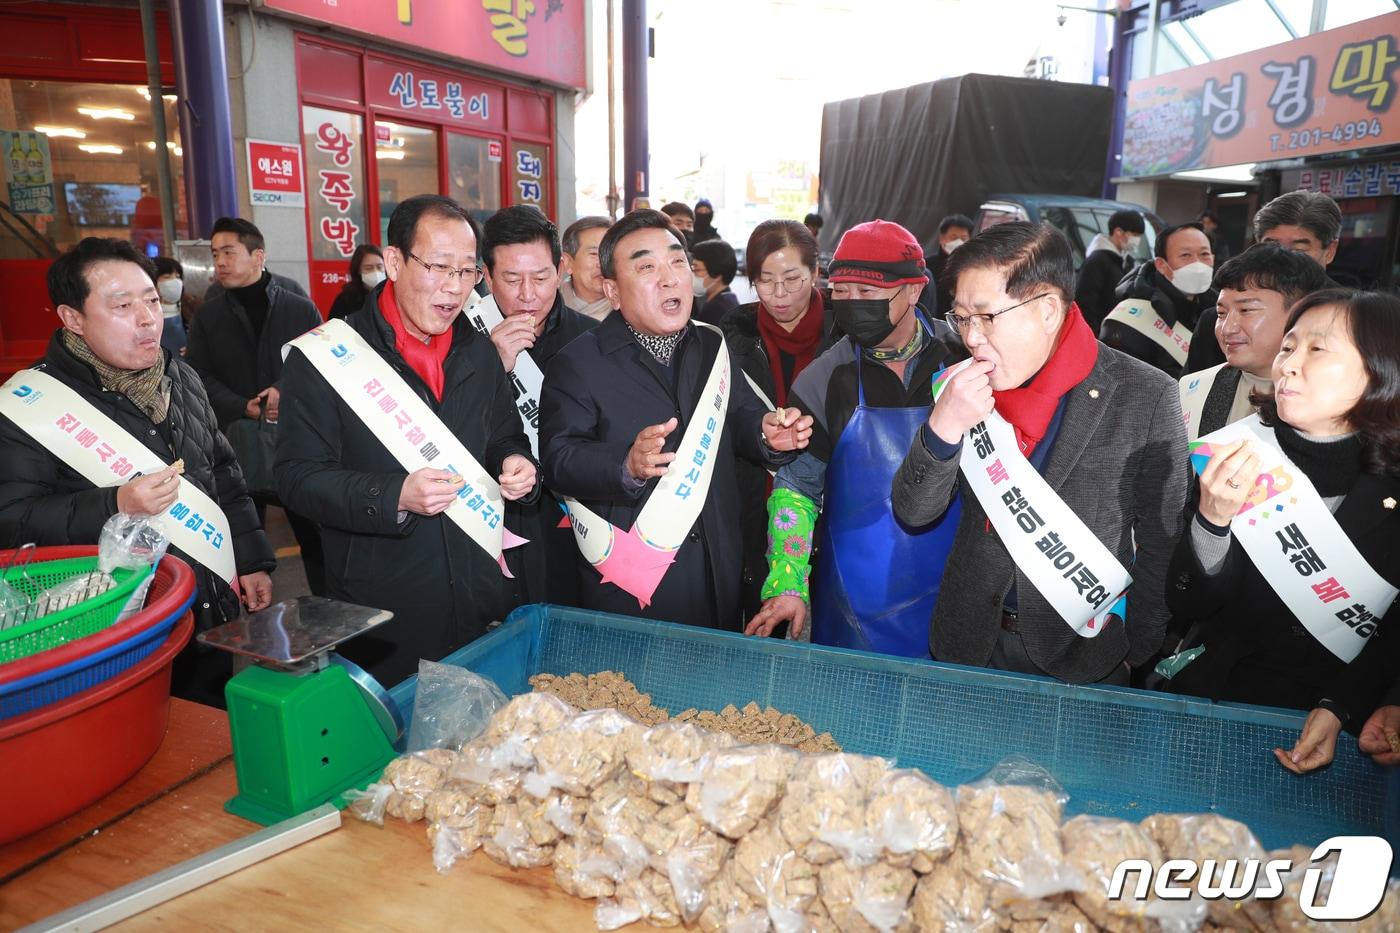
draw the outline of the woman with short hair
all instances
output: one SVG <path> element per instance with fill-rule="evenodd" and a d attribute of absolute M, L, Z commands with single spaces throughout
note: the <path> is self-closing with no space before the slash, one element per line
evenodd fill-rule
<path fill-rule="evenodd" d="M 360 310 L 364 305 L 367 297 L 386 277 L 382 251 L 377 246 L 370 244 L 359 244 L 349 260 L 348 279 L 329 310 L 329 319 L 343 318 Z"/>

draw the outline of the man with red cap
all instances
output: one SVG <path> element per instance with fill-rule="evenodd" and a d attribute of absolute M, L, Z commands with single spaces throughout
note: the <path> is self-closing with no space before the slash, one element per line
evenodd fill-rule
<path fill-rule="evenodd" d="M 841 339 L 801 372 L 793 386 L 789 402 L 814 418 L 811 442 L 801 457 L 779 469 L 769 501 L 769 575 L 763 590 L 765 602 L 745 631 L 765 636 L 786 620 L 790 638 L 809 637 L 819 643 L 911 656 L 928 657 L 928 620 L 937 598 L 940 569 L 951 545 L 957 510 L 924 528 L 903 526 L 894 516 L 887 491 L 912 439 L 928 415 L 935 375 L 967 355 L 946 322 L 925 317 L 916 306 L 924 289 L 932 286 L 918 240 L 899 224 L 876 220 L 853 227 L 841 239 L 829 268 L 833 311 Z M 809 596 L 809 562 L 815 543 L 819 554 Z M 823 514 L 820 542 L 813 542 L 818 511 Z"/>

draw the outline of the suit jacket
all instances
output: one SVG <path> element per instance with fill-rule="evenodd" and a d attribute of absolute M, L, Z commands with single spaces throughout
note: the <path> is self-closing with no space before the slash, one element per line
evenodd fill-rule
<path fill-rule="evenodd" d="M 980 666 L 987 665 L 999 635 L 1003 602 L 1013 583 L 1017 587 L 1019 627 L 1029 657 L 1042 670 L 1066 682 L 1091 682 L 1102 679 L 1125 661 L 1134 666 L 1148 660 L 1160 648 L 1168 615 L 1163 595 L 1167 566 L 1181 527 L 1189 470 L 1185 432 L 1176 383 L 1152 367 L 1102 345 L 1088 378 L 1066 394 L 1060 428 L 1042 468 L 1045 480 L 1131 574 L 1126 623 L 1114 620 L 1094 639 L 1076 635 L 1014 563 L 959 470 L 958 459 L 937 460 L 917 435 L 892 487 L 895 514 L 911 527 L 925 527 L 945 512 L 955 492 L 962 492 L 962 514 L 931 623 L 930 650 L 936 660 Z"/>
<path fill-rule="evenodd" d="M 574 497 L 619 529 L 630 529 L 657 481 L 637 487 L 624 480 L 625 460 L 641 429 L 675 418 L 680 422 L 667 438 L 664 450 L 675 451 L 695 409 L 702 386 L 721 347 L 720 334 L 690 324 L 669 368 L 661 365 L 632 338 L 621 313 L 612 315 L 558 353 L 547 369 L 542 392 L 540 441 L 545 483 L 555 494 Z M 710 491 L 701 514 L 647 608 L 641 610 L 636 599 L 611 583 L 602 584 L 600 574 L 575 553 L 584 607 L 710 627 L 737 629 L 742 558 L 739 487 L 735 456 L 777 466 L 796 457 L 769 451 L 761 441 L 761 421 L 766 411 L 742 377 L 731 347 L 732 378 L 727 419 L 714 462 Z"/>
<path fill-rule="evenodd" d="M 1212 577 L 1204 573 L 1188 532 L 1182 537 L 1171 562 L 1167 600 L 1175 614 L 1199 622 L 1201 634 L 1195 641 L 1207 650 L 1171 680 L 1173 691 L 1231 701 L 1309 709 L 1321 698 L 1342 699 L 1352 716 L 1364 718 L 1386 685 L 1367 683 L 1373 675 L 1361 675 L 1389 651 L 1388 642 L 1400 642 L 1400 601 L 1391 605 L 1367 648 L 1349 667 L 1314 639 L 1267 582 L 1236 539 L 1232 539 L 1224 567 Z M 1335 514 L 1339 525 L 1374 569 L 1393 584 L 1400 583 L 1400 509 L 1384 508 L 1385 499 L 1400 499 L 1400 477 L 1362 473 Z"/>
<path fill-rule="evenodd" d="M 409 513 L 400 522 L 397 504 L 407 472 L 301 352 L 292 352 L 287 360 L 275 472 L 279 496 L 287 507 L 321 525 L 328 597 L 395 612 L 395 619 L 337 649 L 389 686 L 416 672 L 419 658 L 436 660 L 484 633 L 489 621 L 502 619 L 515 605 L 515 588 L 492 559 L 445 515 L 427 517 Z M 440 402 L 395 349 L 393 331 L 376 306 L 383 284 L 370 293 L 364 308 L 345 320 L 391 366 L 492 476 L 499 476 L 504 459 L 514 454 L 532 457 L 509 386 L 493 345 L 460 314 L 453 325 L 451 347 L 444 363 L 444 392 Z"/>

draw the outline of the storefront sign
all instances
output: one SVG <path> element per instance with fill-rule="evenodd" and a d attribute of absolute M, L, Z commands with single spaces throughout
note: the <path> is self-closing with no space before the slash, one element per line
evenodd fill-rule
<path fill-rule="evenodd" d="M 362 148 L 362 119 L 359 115 L 308 106 L 303 108 L 303 132 L 308 154 L 308 177 L 311 191 L 312 260 L 346 259 L 352 255 L 367 224 L 364 195 Z"/>
<path fill-rule="evenodd" d="M 416 49 L 424 49 L 454 58 L 567 87 L 585 88 L 585 0 L 363 0 L 263 0 L 266 8 L 299 16 L 323 26 L 329 25 Z"/>
<path fill-rule="evenodd" d="M 511 163 L 512 179 L 512 199 L 514 204 L 532 204 L 547 212 L 547 185 L 548 147 L 536 144 L 518 144 L 513 147 L 513 158 Z"/>
<path fill-rule="evenodd" d="M 488 155 L 487 157 L 489 161 L 498 163 L 502 161 L 503 146 L 501 142 L 497 140 L 491 140 L 488 145 Z"/>
<path fill-rule="evenodd" d="M 14 213 L 25 215 L 52 215 L 56 213 L 54 198 L 52 167 L 48 138 L 42 134 L 33 132 L 0 131 L 0 144 L 5 154 L 5 173 L 9 206 Z"/>
<path fill-rule="evenodd" d="M 505 99 L 502 87 L 482 83 L 462 75 L 371 58 L 367 62 L 369 104 L 377 108 L 396 111 L 415 118 L 475 129 L 505 130 Z"/>
<path fill-rule="evenodd" d="M 248 139 L 247 143 L 249 184 L 252 204 L 262 206 L 305 207 L 302 166 L 302 151 L 299 145 Z"/>
<path fill-rule="evenodd" d="M 1400 15 L 1399 11 L 1261 50 L 1129 83 L 1124 135 L 1123 173 L 1128 176 L 1154 176 L 1189 170 L 1382 146 L 1400 142 L 1400 115 L 1391 114 L 1397 93 L 1396 69 L 1400 62 Z"/>
<path fill-rule="evenodd" d="M 1337 199 L 1400 196 L 1400 159 L 1378 162 L 1333 166 L 1322 166 L 1288 170 L 1282 173 L 1281 181 L 1283 191 L 1301 190 L 1321 192 Z"/>

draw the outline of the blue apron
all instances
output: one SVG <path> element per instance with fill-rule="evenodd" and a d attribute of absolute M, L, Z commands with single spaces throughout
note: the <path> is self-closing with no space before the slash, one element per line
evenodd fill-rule
<path fill-rule="evenodd" d="M 859 403 L 832 454 L 825 476 L 825 494 L 818 534 L 819 547 L 812 591 L 812 636 L 814 643 L 910 657 L 929 657 L 929 630 L 943 571 L 959 521 L 960 500 L 955 496 L 945 514 L 931 526 L 911 534 L 892 514 L 891 483 L 928 414 L 930 407 L 880 408 L 865 406 L 859 347 L 855 349 Z"/>

